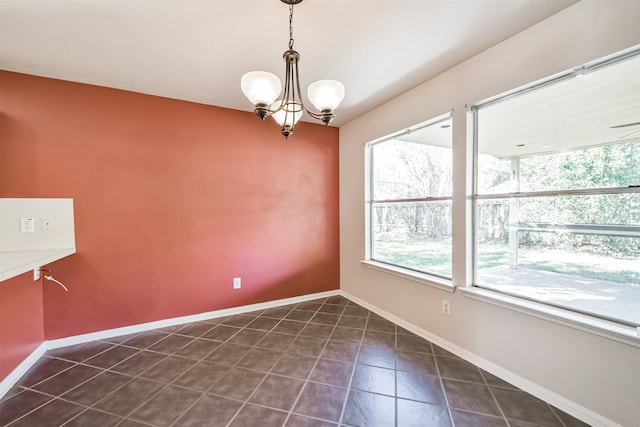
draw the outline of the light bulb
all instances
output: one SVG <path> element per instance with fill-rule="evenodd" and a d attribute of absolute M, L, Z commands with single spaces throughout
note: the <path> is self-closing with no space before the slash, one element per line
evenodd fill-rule
<path fill-rule="evenodd" d="M 308 89 L 308 98 L 315 107 L 318 110 L 322 112 L 328 110 L 332 111 L 337 108 L 344 98 L 345 94 L 344 84 L 336 80 L 320 80 L 311 84 Z"/>

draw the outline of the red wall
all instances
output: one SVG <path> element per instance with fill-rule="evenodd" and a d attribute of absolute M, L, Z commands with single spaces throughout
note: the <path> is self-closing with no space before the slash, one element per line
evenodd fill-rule
<path fill-rule="evenodd" d="M 43 307 L 42 302 L 42 289 L 38 282 L 33 282 L 32 273 L 27 273 L 0 283 L 0 380 L 4 379 L 10 373 L 32 352 L 44 341 Z"/>
<path fill-rule="evenodd" d="M 74 199 L 77 253 L 49 266 L 55 276 L 69 287 L 69 293 L 50 283 L 44 284 L 44 338 L 51 339 L 191 314 L 339 288 L 338 155 L 338 129 L 300 122 L 292 139 L 285 141 L 272 119 L 262 123 L 251 113 L 14 73 L 0 72 L 0 197 L 70 197 Z M 242 290 L 232 290 L 232 277 L 242 276 Z M 11 301 L 13 291 L 13 286 L 1 296 Z"/>

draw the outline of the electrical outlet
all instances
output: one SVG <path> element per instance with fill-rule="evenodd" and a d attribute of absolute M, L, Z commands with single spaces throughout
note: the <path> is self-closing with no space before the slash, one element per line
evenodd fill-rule
<path fill-rule="evenodd" d="M 233 289 L 240 289 L 241 287 L 241 279 L 240 277 L 236 277 L 234 278 L 233 279 Z"/>
<path fill-rule="evenodd" d="M 450 302 L 446 300 L 442 300 L 442 314 L 445 316 L 450 317 L 451 315 L 451 309 Z"/>
<path fill-rule="evenodd" d="M 41 220 L 41 230 L 44 231 L 53 231 L 53 219 L 49 217 L 43 217 Z"/>

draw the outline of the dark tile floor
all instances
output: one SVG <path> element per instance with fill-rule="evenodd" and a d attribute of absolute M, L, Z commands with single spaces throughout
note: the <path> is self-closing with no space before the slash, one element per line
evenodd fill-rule
<path fill-rule="evenodd" d="M 436 426 L 573 427 L 586 425 L 577 420 L 435 345 L 401 328 L 343 297 L 337 296 L 292 305 L 171 327 L 49 351 L 0 402 L 0 426 L 89 426 L 93 427 L 176 426 L 364 426 Z"/>

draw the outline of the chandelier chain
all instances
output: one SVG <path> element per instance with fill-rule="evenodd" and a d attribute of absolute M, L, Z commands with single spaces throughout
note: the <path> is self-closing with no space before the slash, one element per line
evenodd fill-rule
<path fill-rule="evenodd" d="M 293 37 L 293 4 L 290 4 L 289 25 L 289 50 L 293 49 L 294 42 Z"/>

